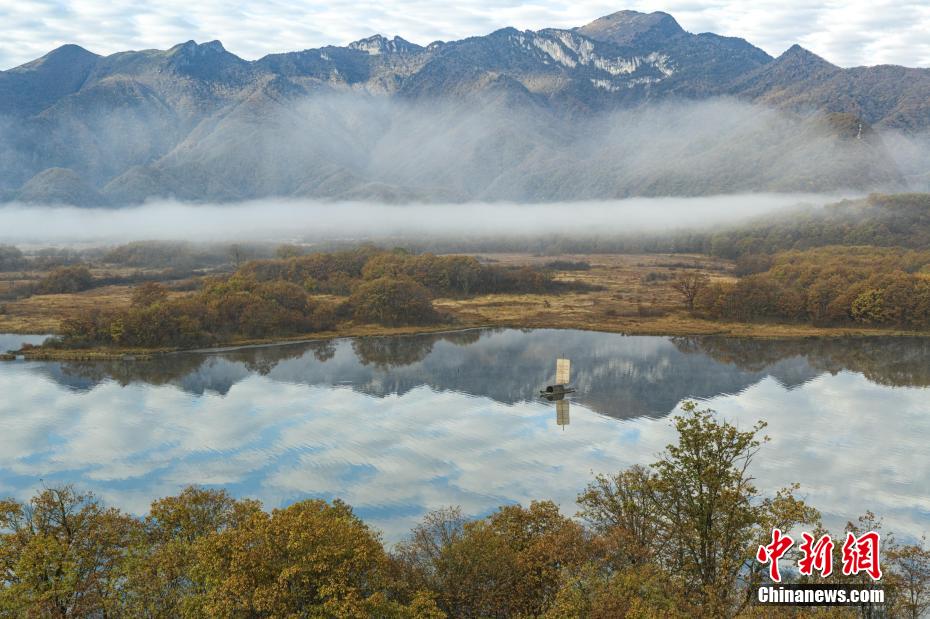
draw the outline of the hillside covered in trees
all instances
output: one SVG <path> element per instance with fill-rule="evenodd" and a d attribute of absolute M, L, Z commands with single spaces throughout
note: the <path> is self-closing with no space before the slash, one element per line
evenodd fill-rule
<path fill-rule="evenodd" d="M 930 194 L 881 195 L 795 210 L 714 232 L 696 230 L 634 236 L 620 232 L 592 237 L 562 237 L 411 240 L 408 249 L 383 250 L 357 242 L 331 246 L 162 242 L 134 242 L 116 247 L 75 250 L 53 248 L 22 250 L 12 246 L 0 246 L 0 266 L 8 283 L 0 287 L 0 316 L 18 332 L 56 332 L 62 337 L 50 343 L 65 348 L 181 348 L 328 332 L 346 333 L 345 326 L 416 327 L 438 325 L 591 328 L 610 331 L 692 334 L 713 332 L 718 321 L 751 336 L 792 324 L 795 333 L 819 334 L 825 329 L 926 331 L 930 320 Z M 491 251 L 477 257 L 438 251 Z M 52 317 L 44 323 L 33 318 L 44 313 Z"/>
<path fill-rule="evenodd" d="M 752 253 L 772 253 L 778 251 L 836 245 L 852 246 L 867 245 L 888 247 L 895 246 L 919 249 L 930 247 L 930 193 L 886 195 L 876 194 L 861 199 L 845 200 L 820 208 L 799 209 L 711 235 L 703 249 L 719 257 L 733 258 Z"/>

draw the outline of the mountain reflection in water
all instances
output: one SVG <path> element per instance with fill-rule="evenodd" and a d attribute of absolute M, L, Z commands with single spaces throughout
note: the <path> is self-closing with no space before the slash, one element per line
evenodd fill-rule
<path fill-rule="evenodd" d="M 649 464 L 674 436 L 667 418 L 686 399 L 700 399 L 743 427 L 765 418 L 772 440 L 756 463 L 757 484 L 768 492 L 797 481 L 808 501 L 823 511 L 828 526 L 840 527 L 869 508 L 885 517 L 888 528 L 908 538 L 930 531 L 930 343 L 920 338 L 773 340 L 650 337 L 561 330 L 477 330 L 431 335 L 345 339 L 207 353 L 183 353 L 134 362 L 11 362 L 0 365 L 0 494 L 26 498 L 42 483 L 72 482 L 131 512 L 143 513 L 152 498 L 176 493 L 187 484 L 221 485 L 237 495 L 257 497 L 273 508 L 305 497 L 343 498 L 394 542 L 428 510 L 454 503 L 476 516 L 505 503 L 552 497 L 571 515 L 575 497 L 594 473 L 615 471 L 635 463 Z M 570 413 L 537 398 L 539 387 L 552 381 L 556 356 L 571 358 L 573 393 Z"/>
<path fill-rule="evenodd" d="M 617 418 L 666 415 L 684 398 L 706 399 L 722 394 L 737 393 L 769 376 L 790 390 L 824 373 L 833 374 L 845 370 L 861 373 L 872 382 L 892 386 L 930 386 L 930 341 L 922 338 L 848 338 L 779 340 L 714 337 L 667 338 L 562 330 L 472 330 L 437 334 L 335 340 L 242 349 L 212 354 L 190 353 L 165 356 L 146 361 L 44 363 L 35 369 L 76 390 L 90 389 L 106 379 L 121 383 L 171 384 L 191 394 L 227 393 L 233 385 L 254 373 L 282 382 L 310 385 L 349 385 L 359 392 L 379 397 L 405 393 L 421 385 L 488 397 L 506 404 L 534 399 L 540 384 L 551 378 L 555 353 L 572 358 L 578 394 L 573 399 L 600 413 Z"/>

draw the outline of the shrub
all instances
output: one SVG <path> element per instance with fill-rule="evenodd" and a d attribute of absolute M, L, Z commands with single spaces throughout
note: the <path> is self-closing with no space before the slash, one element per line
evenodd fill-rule
<path fill-rule="evenodd" d="M 583 261 L 554 260 L 547 263 L 545 267 L 549 269 L 561 271 L 586 271 L 591 269 L 590 263 Z"/>
<path fill-rule="evenodd" d="M 649 283 L 657 281 L 667 281 L 673 278 L 673 276 L 671 273 L 655 271 L 650 271 L 641 277 L 641 283 Z"/>
<path fill-rule="evenodd" d="M 39 294 L 50 294 L 71 293 L 83 291 L 92 288 L 95 280 L 87 267 L 82 265 L 75 265 L 56 268 L 36 284 L 35 292 Z"/>
<path fill-rule="evenodd" d="M 12 271 L 22 269 L 26 264 L 26 260 L 22 253 L 17 247 L 9 245 L 0 245 L 0 271 Z"/>
<path fill-rule="evenodd" d="M 167 299 L 167 290 L 163 285 L 153 282 L 148 282 L 133 289 L 132 296 L 132 305 L 139 307 L 146 307 Z"/>
<path fill-rule="evenodd" d="M 392 326 L 426 324 L 435 322 L 440 318 L 433 307 L 428 289 L 407 277 L 394 278 L 388 277 L 382 277 L 359 285 L 349 300 L 355 321 Z"/>

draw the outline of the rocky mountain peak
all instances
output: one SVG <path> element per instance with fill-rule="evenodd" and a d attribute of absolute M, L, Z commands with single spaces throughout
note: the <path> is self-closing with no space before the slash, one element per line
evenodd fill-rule
<path fill-rule="evenodd" d="M 620 11 L 575 29 L 499 30 L 487 35 L 433 43 L 425 49 L 399 37 L 375 35 L 347 45 L 273 54 L 251 63 L 225 50 L 220 41 L 182 43 L 167 50 L 124 51 L 101 57 L 74 45 L 63 46 L 19 68 L 0 72 L 0 119 L 4 120 L 0 152 L 0 198 L 93 205 L 105 198 L 119 205 L 165 196 L 196 200 L 235 200 L 287 195 L 352 198 L 406 195 L 407 190 L 450 199 L 554 199 L 685 192 L 851 188 L 897 178 L 868 126 L 922 132 L 930 128 L 930 70 L 882 67 L 843 69 L 796 45 L 776 59 L 741 38 L 687 33 L 669 14 Z M 837 143 L 851 155 L 821 179 L 813 166 L 791 172 L 785 184 L 776 184 L 747 167 L 737 183 L 728 162 L 725 175 L 707 174 L 708 181 L 659 174 L 649 178 L 603 176 L 593 170 L 612 168 L 612 159 L 583 160 L 577 169 L 561 148 L 576 148 L 547 127 L 669 101 L 699 101 L 724 97 L 760 104 L 753 116 L 781 108 L 792 112 L 785 122 Z M 374 102 L 371 113 L 341 112 L 328 95 L 343 97 L 355 107 L 382 98 L 433 108 L 485 106 L 527 122 L 506 131 L 478 131 L 493 121 L 452 124 L 441 143 L 468 143 L 453 166 L 406 138 L 424 133 L 416 124 L 384 135 L 384 119 L 393 107 Z M 413 157 L 392 168 L 365 172 L 382 146 L 380 140 Z M 826 129 L 794 115 L 794 110 L 834 113 Z M 797 144 L 775 135 L 772 142 L 793 150 Z M 731 157 L 731 143 L 724 140 L 718 151 Z M 733 133 L 732 142 L 742 144 L 742 134 Z M 290 113 L 308 106 L 314 113 Z M 511 167 L 501 162 L 515 153 Z"/>
<path fill-rule="evenodd" d="M 421 46 L 412 43 L 396 35 L 392 40 L 380 34 L 377 34 L 370 37 L 358 40 L 348 44 L 347 47 L 354 50 L 363 51 L 371 55 L 375 55 L 393 53 L 407 53 L 423 50 Z"/>
<path fill-rule="evenodd" d="M 795 43 L 772 63 L 771 71 L 790 74 L 798 77 L 836 71 L 840 71 L 840 69 L 819 56 Z"/>
<path fill-rule="evenodd" d="M 188 41 L 174 46 L 168 50 L 168 55 L 182 56 L 190 58 L 201 56 L 206 56 L 220 54 L 229 54 L 219 40 L 215 40 L 200 44 L 193 40 Z"/>
<path fill-rule="evenodd" d="M 631 10 L 623 10 L 597 19 L 576 29 L 582 34 L 596 40 L 606 41 L 623 46 L 630 46 L 645 42 L 654 42 L 686 33 L 672 16 L 663 12 L 643 13 Z"/>
<path fill-rule="evenodd" d="M 227 51 L 219 40 L 199 44 L 192 40 L 172 47 L 163 55 L 172 69 L 180 73 L 201 79 L 226 83 L 237 82 L 247 79 L 247 75 L 250 70 L 250 63 Z"/>

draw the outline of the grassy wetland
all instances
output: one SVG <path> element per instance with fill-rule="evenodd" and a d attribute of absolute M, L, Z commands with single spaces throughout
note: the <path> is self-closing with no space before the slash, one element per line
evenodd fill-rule
<path fill-rule="evenodd" d="M 680 283 L 691 278 L 700 285 L 733 285 L 739 280 L 736 261 L 696 254 L 568 254 L 541 256 L 522 253 L 492 253 L 457 257 L 503 271 L 545 274 L 547 289 L 512 290 L 471 294 L 428 294 L 435 316 L 401 316 L 392 321 L 367 320 L 344 307 L 351 297 L 349 289 L 306 292 L 307 300 L 326 316 L 320 324 L 229 332 L 221 337 L 187 342 L 153 340 L 145 345 L 122 345 L 117 341 L 95 341 L 76 346 L 29 348 L 23 352 L 31 358 L 82 359 L 106 358 L 155 353 L 192 347 L 245 345 L 297 339 L 400 334 L 491 326 L 525 328 L 566 328 L 653 335 L 728 335 L 750 337 L 797 337 L 920 333 L 913 329 L 855 323 L 819 325 L 783 320 L 742 321 L 708 317 L 688 308 Z M 26 334 L 59 334 L 84 318 L 130 311 L 135 292 L 145 286 L 158 286 L 161 302 L 179 302 L 197 295 L 206 282 L 235 276 L 216 269 L 175 279 L 163 270 L 115 270 L 101 264 L 88 269 L 95 280 L 133 279 L 137 282 L 113 283 L 70 292 L 36 293 L 0 303 L 0 332 Z M 8 283 L 8 290 L 21 290 L 49 278 L 54 269 L 0 274 Z"/>

